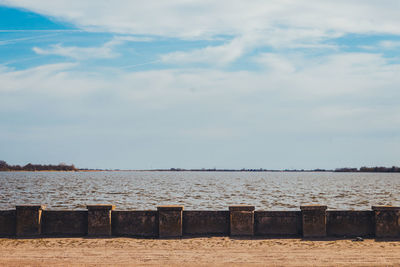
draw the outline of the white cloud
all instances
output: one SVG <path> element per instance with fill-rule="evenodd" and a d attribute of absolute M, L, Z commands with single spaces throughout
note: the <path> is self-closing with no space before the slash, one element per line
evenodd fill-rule
<path fill-rule="evenodd" d="M 371 164 L 389 164 L 398 158 L 398 137 L 400 118 L 399 64 L 389 64 L 386 58 L 379 54 L 347 53 L 332 55 L 311 59 L 294 54 L 282 54 L 264 53 L 255 58 L 260 64 L 261 71 L 229 71 L 195 68 L 143 71 L 132 72 L 109 68 L 110 74 L 94 68 L 88 70 L 77 64 L 55 64 L 20 70 L 0 66 L 0 116 L 0 131 L 3 153 L 22 153 L 27 150 L 34 151 L 41 147 L 47 148 L 31 155 L 45 157 L 56 148 L 62 158 L 67 154 L 74 158 L 84 157 L 95 163 L 104 154 L 104 164 L 110 164 L 110 158 L 118 165 L 121 160 L 130 168 L 134 157 L 135 166 L 148 167 L 148 162 L 158 162 L 161 166 L 170 167 L 178 163 L 187 166 L 186 157 L 206 167 L 218 160 L 224 164 L 239 164 L 270 166 L 275 162 L 277 168 L 285 168 L 289 165 L 304 167 L 304 163 L 316 167 L 326 166 L 335 167 L 344 163 L 354 165 L 365 159 L 363 155 L 370 155 Z M 225 160 L 241 154 L 245 155 L 245 162 Z M 303 154 L 311 160 L 298 163 Z M 330 158 L 324 161 L 325 157 L 329 151 Z"/>
<path fill-rule="evenodd" d="M 204 38 L 212 36 L 225 35 L 243 36 L 253 32 L 260 32 L 267 35 L 275 31 L 296 33 L 309 30 L 313 30 L 322 36 L 349 33 L 371 33 L 400 34 L 398 10 L 400 6 L 397 0 L 374 1 L 344 0 L 331 1 L 309 0 L 273 0 L 267 1 L 261 0 L 247 1 L 237 0 L 223 1 L 201 0 L 183 1 L 179 0 L 163 1 L 143 1 L 121 0 L 117 1 L 97 0 L 80 1 L 62 0 L 57 1 L 47 0 L 34 1 L 26 0 L 1 0 L 0 3 L 13 6 L 21 7 L 73 23 L 82 29 L 134 34 L 145 34 L 174 37 L 189 38 Z"/>
<path fill-rule="evenodd" d="M 33 50 L 36 54 L 43 55 L 57 55 L 61 56 L 68 57 L 78 60 L 83 60 L 91 58 L 113 58 L 118 56 L 119 54 L 114 52 L 111 47 L 106 45 L 101 47 L 87 47 L 67 46 L 63 46 L 60 44 L 55 44 L 57 45 L 52 45 L 49 49 L 45 49 L 37 47 L 34 47 Z"/>
<path fill-rule="evenodd" d="M 153 38 L 149 37 L 130 36 L 125 35 L 117 35 L 119 36 L 115 36 L 113 40 L 116 44 L 119 44 L 125 42 L 150 42 L 154 40 Z"/>
<path fill-rule="evenodd" d="M 177 64 L 206 63 L 222 66 L 230 63 L 259 47 L 270 47 L 276 50 L 291 48 L 330 49 L 340 49 L 323 41 L 350 33 L 361 34 L 400 34 L 398 10 L 400 5 L 397 0 L 374 1 L 344 0 L 331 1 L 311 0 L 275 0 L 265 1 L 261 0 L 247 1 L 236 0 L 230 1 L 193 0 L 189 1 L 173 0 L 169 1 L 157 0 L 152 1 L 120 0 L 111 2 L 106 0 L 93 0 L 83 1 L 60 0 L 56 2 L 49 0 L 32 1 L 28 0 L 0 0 L 1 4 L 24 8 L 71 23 L 84 30 L 91 31 L 106 31 L 119 34 L 140 35 L 189 39 L 201 39 L 206 40 L 223 36 L 230 36 L 232 40 L 222 45 L 210 46 L 190 51 L 176 51 L 161 55 L 160 60 L 166 63 Z M 49 49 L 41 48 L 33 49 L 40 54 L 57 54 L 78 59 L 94 57 L 109 58 L 119 56 L 111 48 L 112 42 L 101 47 L 68 47 L 56 45 Z M 147 37 L 132 37 L 124 36 L 113 42 L 128 41 L 152 41 Z M 382 47 L 391 48 L 398 45 L 393 42 L 383 42 Z"/>
<path fill-rule="evenodd" d="M 400 47 L 400 41 L 391 41 L 387 40 L 385 41 L 381 41 L 379 44 L 379 45 L 381 48 L 390 49 L 396 49 Z"/>
<path fill-rule="evenodd" d="M 388 40 L 384 40 L 375 44 L 367 45 L 363 45 L 357 46 L 361 49 L 373 51 L 371 50 L 379 50 L 383 52 L 383 51 L 388 50 L 392 50 L 400 48 L 400 41 Z"/>
<path fill-rule="evenodd" d="M 232 40 L 221 45 L 211 46 L 193 50 L 187 52 L 179 51 L 161 55 L 161 61 L 174 64 L 186 64 L 197 63 L 214 64 L 221 66 L 231 63 L 257 48 L 268 46 L 274 48 L 275 51 L 284 50 L 290 48 L 302 48 L 323 49 L 336 50 L 338 46 L 318 43 L 328 36 L 319 31 L 311 30 L 288 30 L 286 31 L 272 31 L 267 33 L 261 32 L 249 32 L 242 36 L 238 36 L 232 39 Z"/>
<path fill-rule="evenodd" d="M 126 42 L 147 42 L 153 39 L 145 37 L 125 36 L 115 36 L 113 39 L 105 43 L 99 47 L 85 47 L 69 46 L 65 46 L 58 44 L 53 45 L 49 48 L 45 49 L 44 48 L 34 47 L 33 50 L 36 54 L 43 55 L 57 55 L 61 56 L 68 57 L 78 60 L 83 60 L 93 58 L 114 58 L 120 55 L 114 51 L 115 46 L 120 45 Z"/>
<path fill-rule="evenodd" d="M 178 51 L 180 52 L 172 52 L 167 54 L 161 55 L 161 61 L 168 63 L 181 64 L 202 63 L 224 65 L 232 62 L 239 58 L 244 54 L 247 49 L 247 44 L 243 40 L 243 38 L 235 38 L 235 39 L 223 45 L 215 46 L 211 46 L 186 52 Z"/>
<path fill-rule="evenodd" d="M 42 95 L 46 98 L 64 100 L 71 99 L 75 101 L 91 99 L 96 100 L 93 105 L 103 114 L 103 103 L 95 99 L 102 95 L 107 95 L 106 99 L 116 100 L 109 105 L 117 110 L 126 109 L 121 115 L 129 114 L 132 107 L 139 113 L 145 114 L 151 110 L 176 110 L 184 114 L 188 110 L 197 110 L 201 113 L 210 114 L 214 112 L 217 117 L 233 124 L 228 126 L 220 125 L 224 129 L 245 123 L 252 123 L 252 127 L 266 123 L 278 131 L 286 128 L 282 124 L 282 120 L 290 128 L 297 126 L 312 131 L 320 123 L 329 122 L 329 128 L 334 127 L 338 131 L 346 131 L 345 127 L 353 123 L 355 128 L 361 131 L 375 128 L 374 124 L 381 126 L 379 118 L 392 118 L 390 125 L 399 125 L 399 116 L 392 116 L 400 113 L 399 106 L 393 101 L 400 97 L 398 89 L 400 64 L 387 64 L 386 58 L 375 54 L 341 54 L 328 56 L 313 60 L 303 59 L 296 55 L 277 55 L 268 53 L 261 54 L 258 60 L 265 69 L 257 72 L 241 71 L 227 71 L 203 69 L 190 69 L 160 70 L 131 72 L 112 70 L 113 75 L 105 75 L 101 72 L 91 71 L 82 71 L 77 64 L 61 64 L 49 65 L 18 71 L 4 67 L 0 69 L 1 91 L 3 95 L 1 105 L 3 110 L 15 105 L 23 109 L 27 101 L 31 101 L 31 95 Z M 368 125 L 365 121 L 355 120 L 361 115 L 372 120 Z M 308 123 L 298 118 L 303 115 L 311 119 Z M 16 92 L 18 98 L 12 99 Z M 82 112 L 88 107 L 84 105 Z"/>
<path fill-rule="evenodd" d="M 295 71 L 296 69 L 295 65 L 286 57 L 272 53 L 263 53 L 254 57 L 254 61 L 264 66 L 269 70 L 274 72 L 283 73 L 291 73 Z M 304 60 L 304 58 L 301 59 Z"/>
<path fill-rule="evenodd" d="M 78 65 L 74 63 L 61 63 L 59 64 L 52 64 L 21 70 L 16 70 L 6 67 L 0 68 L 0 75 L 3 85 L 0 89 L 0 94 L 15 93 L 22 93 L 22 99 L 24 94 L 42 94 L 48 96 L 53 96 L 60 97 L 71 96 L 76 97 L 77 95 L 84 94 L 97 88 L 103 88 L 100 78 L 88 72 L 83 74 L 74 70 Z M 15 105 L 20 106 L 20 102 L 12 103 L 3 102 L 8 107 Z M 29 101 L 29 97 L 25 100 Z"/>

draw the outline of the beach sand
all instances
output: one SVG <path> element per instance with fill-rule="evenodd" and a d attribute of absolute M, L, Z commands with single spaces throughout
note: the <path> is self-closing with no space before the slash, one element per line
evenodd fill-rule
<path fill-rule="evenodd" d="M 335 240 L 269 239 L 238 239 L 227 237 L 203 237 L 199 238 L 163 239 L 109 238 L 102 239 L 80 238 L 72 238 L 0 239 L 0 266 L 108 266 L 112 265 L 167 266 L 249 266 L 302 266 L 306 265 L 323 266 L 400 266 L 400 241 L 380 241 L 372 239 L 367 239 L 361 242 L 355 242 L 350 239 L 342 240 Z"/>

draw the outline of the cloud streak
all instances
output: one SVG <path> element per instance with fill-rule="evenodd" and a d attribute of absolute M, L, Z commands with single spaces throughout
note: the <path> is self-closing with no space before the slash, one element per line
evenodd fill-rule
<path fill-rule="evenodd" d="M 48 37 L 56 36 L 58 34 L 48 34 L 44 35 L 34 36 L 29 37 L 19 38 L 3 40 L 0 41 L 0 45 L 8 45 L 16 43 L 28 41 L 35 40 Z"/>
<path fill-rule="evenodd" d="M 69 46 L 67 47 L 60 44 L 55 44 L 57 45 L 53 45 L 48 49 L 43 49 L 38 47 L 34 47 L 33 50 L 36 54 L 43 55 L 56 55 L 60 56 L 69 57 L 78 60 L 83 60 L 93 58 L 114 58 L 120 55 L 114 52 L 111 47 L 107 44 L 101 47 L 83 47 Z"/>
<path fill-rule="evenodd" d="M 36 54 L 41 55 L 55 55 L 72 58 L 76 60 L 85 60 L 95 58 L 104 58 L 106 59 L 115 58 L 121 55 L 113 50 L 117 46 L 122 44 L 126 42 L 148 42 L 153 39 L 146 37 L 122 36 L 116 36 L 109 41 L 98 47 L 88 47 L 68 46 L 64 46 L 60 44 L 51 45 L 50 48 L 45 48 L 33 47 L 32 49 Z"/>

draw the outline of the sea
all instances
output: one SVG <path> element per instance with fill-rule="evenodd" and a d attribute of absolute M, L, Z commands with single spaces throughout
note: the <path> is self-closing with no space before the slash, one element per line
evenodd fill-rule
<path fill-rule="evenodd" d="M 227 210 L 230 205 L 244 204 L 253 205 L 259 210 L 299 210 L 300 205 L 315 204 L 327 205 L 328 209 L 341 210 L 370 210 L 372 205 L 400 205 L 400 173 L 350 173 L 328 172 L 199 172 L 183 171 L 179 172 L 165 171 L 96 171 L 92 172 L 0 172 L 0 210 L 14 209 L 16 205 L 33 204 L 40 204 L 47 205 L 47 209 L 60 210 L 77 210 L 84 209 L 89 204 L 114 204 L 118 210 L 155 210 L 157 206 L 175 204 L 184 205 L 184 210 Z"/>

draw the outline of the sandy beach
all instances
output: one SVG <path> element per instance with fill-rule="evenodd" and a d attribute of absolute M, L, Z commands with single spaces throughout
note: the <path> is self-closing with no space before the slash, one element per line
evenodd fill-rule
<path fill-rule="evenodd" d="M 358 266 L 400 266 L 400 241 L 380 241 L 372 239 L 367 239 L 361 242 L 349 240 L 321 240 L 283 239 L 235 239 L 227 237 L 203 237 L 199 238 L 169 239 L 151 239 L 117 238 L 102 239 L 76 238 L 0 239 L 0 266 L 108 266 L 112 265 L 125 266 L 183 266 L 229 266 L 302 266 L 306 265 L 331 266 L 343 266 L 347 265 Z"/>

